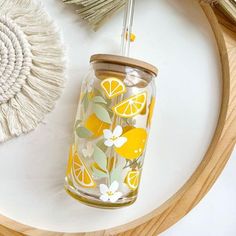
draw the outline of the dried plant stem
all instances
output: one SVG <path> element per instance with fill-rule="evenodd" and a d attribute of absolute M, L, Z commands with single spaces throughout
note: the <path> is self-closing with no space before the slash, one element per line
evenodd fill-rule
<path fill-rule="evenodd" d="M 112 15 L 117 11 L 124 6 L 127 1 L 128 0 L 63 0 L 64 3 L 71 4 L 76 4 L 78 7 L 77 11 L 80 16 L 95 30 L 96 30 Z"/>

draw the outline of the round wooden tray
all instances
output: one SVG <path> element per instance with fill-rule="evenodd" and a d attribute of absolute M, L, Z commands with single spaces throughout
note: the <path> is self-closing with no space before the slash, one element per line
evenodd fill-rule
<path fill-rule="evenodd" d="M 236 133 L 236 103 L 235 99 L 236 95 L 235 89 L 236 73 L 236 34 L 218 23 L 217 17 L 211 7 L 205 3 L 201 5 L 208 18 L 216 37 L 221 59 L 222 67 L 222 76 L 223 86 L 221 110 L 216 130 L 210 146 L 203 160 L 190 178 L 179 191 L 159 207 L 150 213 L 128 224 L 106 230 L 88 233 L 82 233 L 74 234 L 58 232 L 53 232 L 45 231 L 21 224 L 3 216 L 0 216 L 0 234 L 8 236 L 25 235 L 34 236 L 38 236 L 42 235 L 46 236 L 87 235 L 135 235 L 156 235 L 162 232 L 182 218 L 186 214 L 201 200 L 211 187 L 220 174 L 229 158 L 235 143 Z"/>

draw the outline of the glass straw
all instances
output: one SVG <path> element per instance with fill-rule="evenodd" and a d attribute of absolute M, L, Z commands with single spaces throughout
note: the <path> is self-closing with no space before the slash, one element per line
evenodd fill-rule
<path fill-rule="evenodd" d="M 122 37 L 121 48 L 121 52 L 122 56 L 130 57 L 129 56 L 130 48 L 130 44 L 131 38 L 133 21 L 134 13 L 135 0 L 128 0 L 126 4 L 126 6 L 124 16 L 124 21 Z"/>

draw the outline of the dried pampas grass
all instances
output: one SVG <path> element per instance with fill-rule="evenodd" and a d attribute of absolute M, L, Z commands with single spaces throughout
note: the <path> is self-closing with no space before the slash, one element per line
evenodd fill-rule
<path fill-rule="evenodd" d="M 118 10 L 124 6 L 127 1 L 128 0 L 63 0 L 64 3 L 71 4 L 76 4 L 78 7 L 77 11 L 80 16 L 95 30 L 99 28 L 102 24 L 106 20 L 113 14 Z"/>

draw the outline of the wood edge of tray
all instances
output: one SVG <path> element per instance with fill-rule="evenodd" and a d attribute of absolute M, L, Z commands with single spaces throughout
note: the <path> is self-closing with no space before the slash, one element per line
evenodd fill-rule
<path fill-rule="evenodd" d="M 207 16 L 215 35 L 217 42 L 222 65 L 222 79 L 223 83 L 222 102 L 219 120 L 212 142 L 203 160 L 190 178 L 179 191 L 168 200 L 155 210 L 148 214 L 130 223 L 106 230 L 98 231 L 89 233 L 74 233 L 52 232 L 38 229 L 19 223 L 4 216 L 0 215 L 0 235 L 7 236 L 20 236 L 24 235 L 31 236 L 92 236 L 113 235 L 128 236 L 146 235 L 150 236 L 159 234 L 177 222 L 191 210 L 205 195 L 210 189 L 222 171 L 229 158 L 235 144 L 236 136 L 236 87 L 234 86 L 236 81 L 236 34 L 227 29 L 219 24 L 217 19 L 211 7 L 207 4 L 201 2 L 201 6 Z"/>

